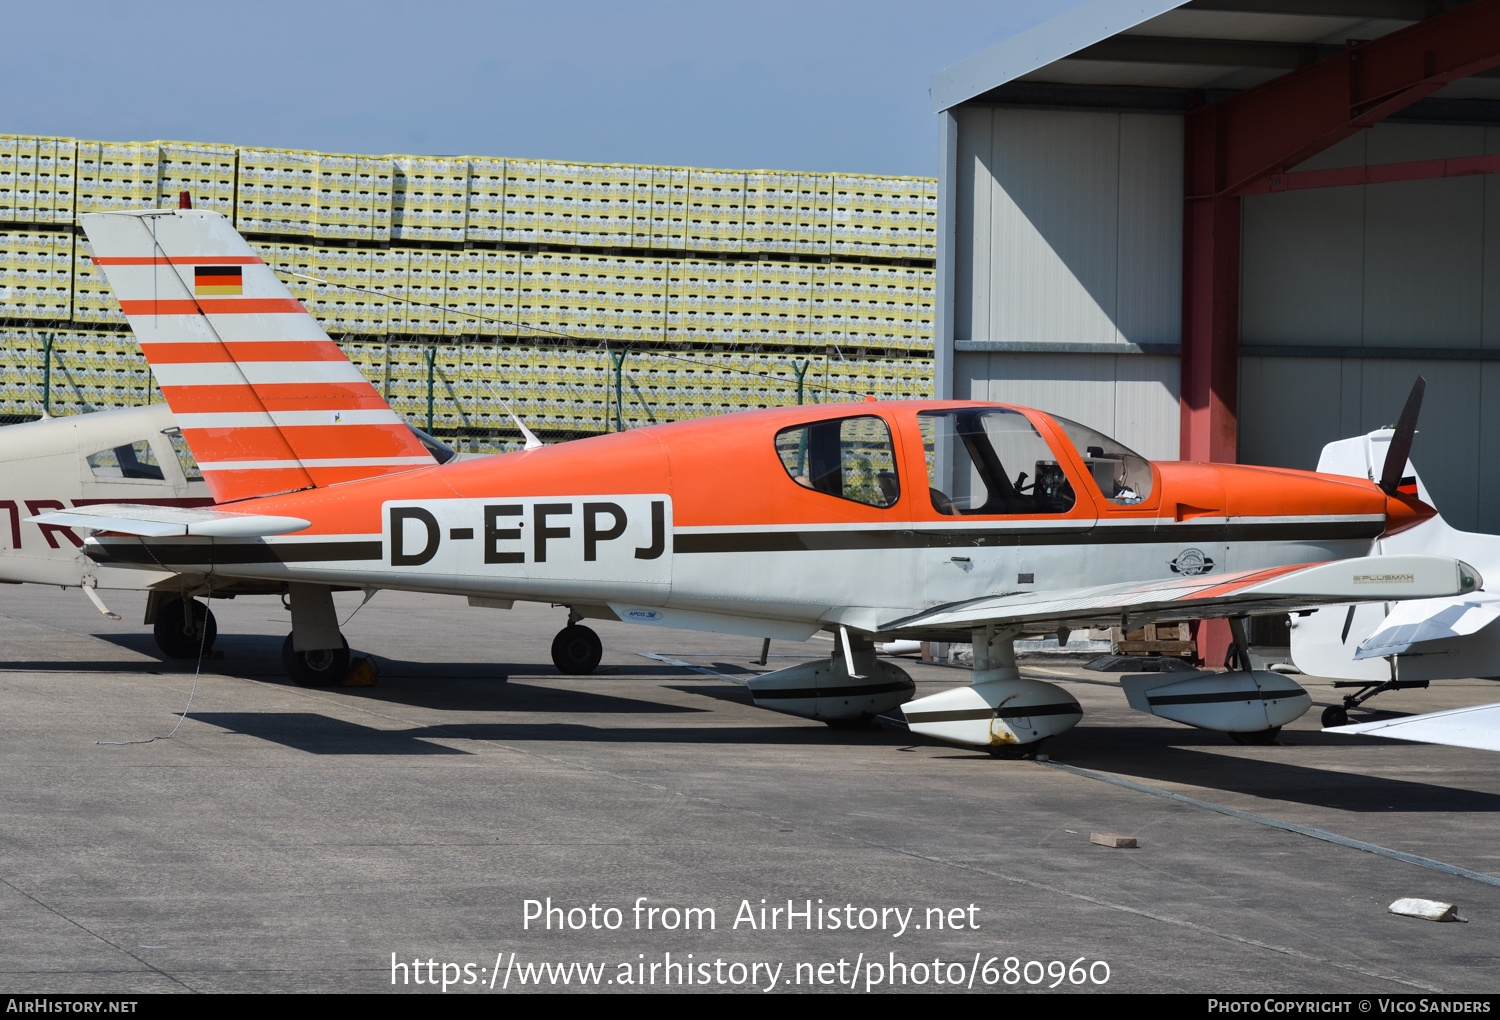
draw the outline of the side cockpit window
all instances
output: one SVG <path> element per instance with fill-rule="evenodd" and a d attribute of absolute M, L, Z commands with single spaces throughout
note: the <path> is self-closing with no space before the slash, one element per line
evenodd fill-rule
<path fill-rule="evenodd" d="M 163 472 L 147 440 L 137 442 L 101 451 L 88 456 L 87 461 L 95 478 L 116 478 L 164 480 Z"/>
<path fill-rule="evenodd" d="M 1022 413 L 1002 408 L 964 408 L 919 413 L 932 505 L 945 515 L 1060 514 L 1068 512 L 1075 504 L 1075 493 L 1051 448 Z"/>
<path fill-rule="evenodd" d="M 890 430 L 883 418 L 870 414 L 792 427 L 778 431 L 775 440 L 777 454 L 788 474 L 796 483 L 810 489 L 882 509 L 894 505 L 899 497 L 899 485 Z"/>
<path fill-rule="evenodd" d="M 1074 422 L 1054 415 L 1052 419 L 1069 438 L 1106 499 L 1118 505 L 1136 505 L 1149 498 L 1152 490 L 1153 474 L 1150 464 L 1145 458 L 1103 434 Z"/>

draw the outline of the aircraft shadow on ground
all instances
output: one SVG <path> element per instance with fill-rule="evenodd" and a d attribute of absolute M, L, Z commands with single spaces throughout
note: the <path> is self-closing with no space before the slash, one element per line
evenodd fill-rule
<path fill-rule="evenodd" d="M 1149 782 L 1177 784 L 1352 812 L 1500 812 L 1500 795 L 1440 785 L 1318 768 L 1271 756 L 1295 756 L 1301 747 L 1332 746 L 1337 738 L 1302 731 L 1283 735 L 1296 745 L 1256 749 L 1256 755 L 1222 754 L 1180 746 L 1187 740 L 1202 747 L 1234 747 L 1224 735 L 1183 733 L 1159 727 L 1109 727 L 1075 730 L 1051 742 L 1047 750 L 1060 762 Z M 1371 749 L 1385 743 L 1385 749 L 1400 755 L 1405 746 L 1392 746 L 1382 741 L 1361 741 Z"/>
<path fill-rule="evenodd" d="M 679 685 L 666 685 L 666 689 L 694 695 L 703 696 L 727 702 L 749 705 L 753 705 L 753 698 L 748 687 L 732 684 L 715 685 L 706 683 L 697 686 Z"/>
<path fill-rule="evenodd" d="M 668 704 L 610 694 L 533 685 L 514 681 L 498 682 L 504 678 L 487 678 L 470 676 L 406 678 L 393 682 L 384 676 L 376 686 L 363 688 L 331 688 L 331 692 L 352 697 L 433 710 L 531 712 L 559 714 L 635 715 L 642 714 L 701 714 L 710 709 Z M 497 681 L 483 684 L 472 681 L 486 679 Z"/>
<path fill-rule="evenodd" d="M 473 752 L 442 746 L 436 740 L 529 741 L 611 743 L 811 745 L 830 742 L 851 743 L 888 742 L 875 733 L 839 733 L 814 727 L 599 727 L 566 723 L 463 723 L 398 730 L 382 730 L 313 713 L 218 713 L 192 713 L 189 719 L 312 754 L 329 755 L 467 755 Z"/>
<path fill-rule="evenodd" d="M 503 680 L 515 674 L 536 677 L 563 676 L 552 663 L 516 663 L 497 660 L 480 662 L 428 662 L 396 659 L 352 648 L 352 658 L 368 654 L 375 660 L 382 676 L 388 679 L 458 679 Z M 220 634 L 209 657 L 204 660 L 205 669 L 221 675 L 260 679 L 282 675 L 281 652 L 284 636 Z M 159 664 L 172 672 L 192 672 L 197 666 L 196 658 L 168 658 L 161 653 L 151 635 L 99 633 L 91 636 L 147 657 L 150 661 L 69 662 L 68 668 L 97 672 L 117 672 Z M 607 665 L 590 677 L 682 677 L 683 669 L 667 664 L 631 661 L 619 666 Z M 41 661 L 3 664 L 10 668 L 62 668 L 61 664 Z M 725 669 L 746 672 L 741 666 Z"/>

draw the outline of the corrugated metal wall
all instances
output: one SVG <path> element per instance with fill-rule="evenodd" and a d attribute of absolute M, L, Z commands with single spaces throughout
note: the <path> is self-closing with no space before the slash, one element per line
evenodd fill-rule
<path fill-rule="evenodd" d="M 1417 374 L 1425 375 L 1428 383 L 1419 430 L 1410 456 L 1447 521 L 1465 530 L 1500 531 L 1500 464 L 1493 453 L 1500 413 L 1500 362 L 1411 359 L 1349 359 L 1251 356 L 1241 357 L 1239 455 L 1241 462 L 1313 469 L 1323 443 L 1394 424 Z"/>
<path fill-rule="evenodd" d="M 1044 409 L 1105 432 L 1150 459 L 1176 460 L 1178 456 L 1179 370 L 1177 357 L 1155 355 L 1003 352 L 960 352 L 955 363 L 955 399 L 990 400 Z"/>
<path fill-rule="evenodd" d="M 1180 337 L 1182 123 L 1177 117 L 1109 113 L 1043 112 L 973 106 L 959 108 L 954 340 L 958 342 L 1177 343 Z"/>
<path fill-rule="evenodd" d="M 1171 352 L 1180 341 L 1182 122 L 1178 117 L 1144 114 L 1032 111 L 971 105 L 958 108 L 953 241 L 953 397 L 998 400 L 1040 407 L 1103 430 L 1150 457 L 1175 458 L 1178 452 L 1179 359 Z"/>
<path fill-rule="evenodd" d="M 1287 192 L 1247 198 L 1243 204 L 1239 458 L 1242 462 L 1312 469 L 1324 443 L 1394 422 L 1416 374 L 1428 379 L 1427 398 L 1412 456 L 1446 518 L 1457 527 L 1500 532 L 1500 468 L 1492 452 L 1500 438 L 1500 360 L 1500 321 L 1500 178 L 1485 176 Z M 1500 152 L 1500 128 L 1386 123 L 1353 137 L 1296 169 L 1316 169 Z"/>

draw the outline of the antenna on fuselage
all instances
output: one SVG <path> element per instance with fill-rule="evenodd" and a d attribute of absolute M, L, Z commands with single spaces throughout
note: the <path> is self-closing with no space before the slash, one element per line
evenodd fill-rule
<path fill-rule="evenodd" d="M 1389 444 L 1379 484 L 1380 488 L 1390 497 L 1397 494 L 1403 472 L 1408 459 L 1425 390 L 1425 378 L 1419 375 L 1408 397 Z"/>

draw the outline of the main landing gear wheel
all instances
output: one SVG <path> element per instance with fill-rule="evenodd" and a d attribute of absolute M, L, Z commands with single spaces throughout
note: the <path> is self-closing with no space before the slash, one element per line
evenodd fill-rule
<path fill-rule="evenodd" d="M 213 648 L 217 634 L 216 619 L 207 606 L 194 599 L 176 599 L 160 606 L 154 625 L 154 638 L 161 652 L 171 658 L 194 659 Z"/>
<path fill-rule="evenodd" d="M 347 640 L 341 639 L 342 647 L 337 649 L 324 649 L 302 652 L 294 651 L 293 636 L 289 634 L 282 645 L 282 663 L 289 677 L 300 687 L 316 688 L 333 686 L 343 681 L 349 668 L 350 656 Z"/>
<path fill-rule="evenodd" d="M 572 624 L 559 631 L 551 645 L 551 653 L 554 664 L 560 672 L 572 675 L 588 675 L 596 669 L 602 657 L 602 642 L 594 631 L 584 626 Z"/>
<path fill-rule="evenodd" d="M 1330 706 L 1325 708 L 1321 716 L 1321 722 L 1324 729 L 1346 725 L 1348 721 L 1348 712 L 1343 706 Z"/>
<path fill-rule="evenodd" d="M 1248 746 L 1268 746 L 1274 744 L 1281 730 L 1281 727 L 1272 727 L 1261 731 L 1239 732 L 1230 732 L 1229 737 L 1237 744 Z"/>

